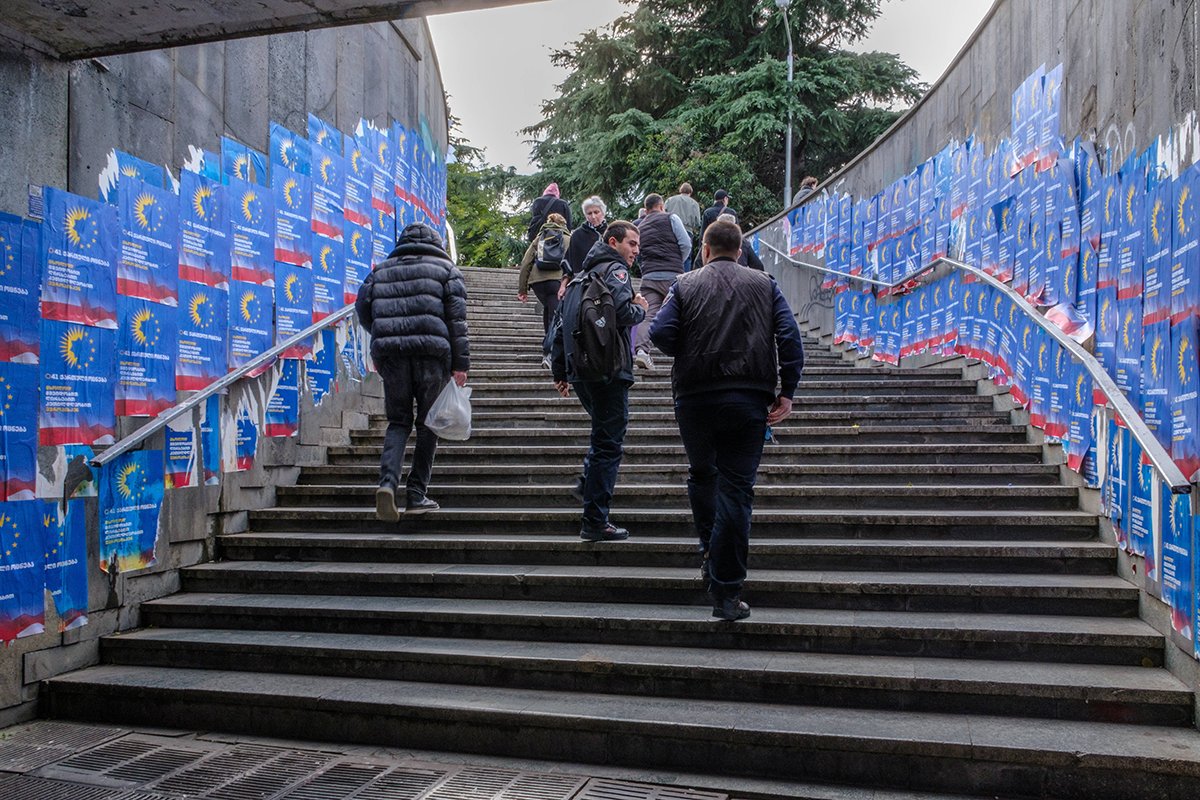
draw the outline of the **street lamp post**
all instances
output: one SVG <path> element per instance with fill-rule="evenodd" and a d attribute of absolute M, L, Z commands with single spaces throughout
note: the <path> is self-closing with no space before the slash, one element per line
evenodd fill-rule
<path fill-rule="evenodd" d="M 789 206 L 792 196 L 792 142 L 793 130 L 790 103 L 794 73 L 794 60 L 793 43 L 788 14 L 788 8 L 790 0 L 775 0 L 777 7 L 783 11 L 785 30 L 787 34 L 788 47 L 787 66 L 788 70 L 787 81 L 789 107 L 785 143 L 785 164 L 784 209 Z"/>

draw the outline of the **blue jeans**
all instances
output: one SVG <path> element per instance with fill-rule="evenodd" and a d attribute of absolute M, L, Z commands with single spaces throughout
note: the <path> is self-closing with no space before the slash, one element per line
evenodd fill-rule
<path fill-rule="evenodd" d="M 685 397 L 676 403 L 675 412 L 689 462 L 688 493 L 701 551 L 708 553 L 710 582 L 708 590 L 720 598 L 739 595 L 747 572 L 749 535 L 755 483 L 763 447 L 769 399 L 761 393 L 730 391 Z"/>
<path fill-rule="evenodd" d="M 425 419 L 431 406 L 449 380 L 450 373 L 442 358 L 387 357 L 376 360 L 376 367 L 383 381 L 385 408 L 388 424 L 384 439 L 379 482 L 397 489 L 403 464 L 405 447 L 415 421 L 417 432 L 412 465 L 407 476 L 406 492 L 411 496 L 425 497 L 427 491 L 438 441 L 436 435 L 425 427 Z M 416 406 L 416 417 L 413 412 L 414 402 Z"/>
<path fill-rule="evenodd" d="M 601 526 L 608 521 L 609 509 L 623 453 L 623 442 L 628 422 L 628 406 L 629 384 L 619 379 L 608 383 L 594 382 L 575 382 L 573 386 L 583 406 L 591 418 L 590 446 L 583 465 L 584 522 Z"/>

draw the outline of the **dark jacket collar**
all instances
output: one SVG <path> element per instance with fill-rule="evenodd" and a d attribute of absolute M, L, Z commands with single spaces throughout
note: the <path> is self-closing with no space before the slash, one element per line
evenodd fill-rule
<path fill-rule="evenodd" d="M 584 260 L 584 270 L 589 271 L 599 266 L 606 265 L 615 262 L 625 267 L 625 261 L 618 252 L 603 240 L 598 240 L 589 251 Z"/>

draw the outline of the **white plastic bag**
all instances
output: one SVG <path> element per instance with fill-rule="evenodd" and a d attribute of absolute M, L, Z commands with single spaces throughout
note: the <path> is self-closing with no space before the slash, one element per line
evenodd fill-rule
<path fill-rule="evenodd" d="M 426 427 L 435 433 L 439 438 L 454 441 L 465 441 L 471 436 L 471 413 L 470 398 L 472 391 L 470 387 L 460 387 L 451 379 L 432 405 L 425 420 Z"/>

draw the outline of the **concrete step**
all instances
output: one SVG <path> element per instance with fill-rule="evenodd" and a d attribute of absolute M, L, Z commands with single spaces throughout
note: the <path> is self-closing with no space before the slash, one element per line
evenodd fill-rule
<path fill-rule="evenodd" d="M 783 704 L 1085 720 L 1186 727 L 1191 719 L 1192 694 L 1185 685 L 1163 671 L 1149 672 L 1141 667 L 1064 665 L 1014 662 L 747 651 L 563 642 L 540 642 L 269 631 L 148 629 L 102 639 L 101 646 L 106 664 L 279 673 L 550 690 Z"/>
<path fill-rule="evenodd" d="M 805 407 L 795 411 L 781 424 L 774 426 L 776 430 L 785 430 L 790 426 L 891 424 L 986 425 L 1010 425 L 1010 415 L 981 406 L 963 406 L 946 410 L 924 410 L 918 416 L 908 411 L 859 409 L 854 411 Z M 571 408 L 563 406 L 556 410 L 529 410 L 520 408 L 498 409 L 491 406 L 482 409 L 472 409 L 472 422 L 486 428 L 509 427 L 525 427 L 529 425 L 546 424 L 558 425 L 571 423 L 589 425 L 589 418 L 582 407 Z M 629 415 L 630 425 L 675 425 L 676 419 L 672 409 L 656 410 L 632 410 Z M 387 423 L 386 416 L 381 413 L 370 415 L 371 428 L 383 430 Z"/>
<path fill-rule="evenodd" d="M 806 364 L 803 374 L 805 380 L 878 381 L 890 380 L 903 383 L 908 380 L 943 380 L 957 382 L 962 380 L 961 369 L 892 369 L 868 370 L 845 364 L 834 366 L 817 366 Z M 548 371 L 537 365 L 494 366 L 489 362 L 486 366 L 471 368 L 470 377 L 472 382 L 484 382 L 496 380 L 541 380 L 547 376 Z M 652 374 L 657 377 L 660 372 L 667 374 L 666 370 L 656 370 Z"/>
<path fill-rule="evenodd" d="M 311 592 L 305 595 L 271 594 L 181 593 L 142 605 L 144 625 L 163 628 L 231 628 L 235 629 L 578 642 L 796 652 L 851 653 L 870 655 L 1142 666 L 1162 666 L 1164 637 L 1136 618 L 935 612 L 912 612 L 754 607 L 752 618 L 731 626 L 712 621 L 708 605 L 559 602 L 515 600 L 324 595 Z"/>
<path fill-rule="evenodd" d="M 796 390 L 796 396 L 813 397 L 852 397 L 865 399 L 877 394 L 902 393 L 907 396 L 948 395 L 959 394 L 976 395 L 977 389 L 974 381 L 931 380 L 925 381 L 912 380 L 901 382 L 878 380 L 836 381 L 803 380 Z M 475 386 L 472 401 L 476 395 L 498 397 L 523 397 L 533 391 L 554 391 L 548 374 L 543 381 L 494 381 Z M 670 396 L 670 378 L 654 376 L 636 381 L 630 389 L 631 394 Z"/>
<path fill-rule="evenodd" d="M 472 534 L 468 535 L 406 534 L 384 533 L 336 534 L 313 532 L 255 532 L 221 536 L 218 551 L 225 560 L 370 562 L 484 564 L 520 563 L 610 567 L 627 566 L 695 569 L 697 562 L 697 545 L 695 537 L 629 539 L 617 547 L 598 547 L 573 535 Z M 953 572 L 1039 574 L 1112 575 L 1116 548 L 1100 541 L 1028 541 L 864 540 L 777 538 L 753 542 L 754 569 L 843 570 L 904 572 Z"/>
<path fill-rule="evenodd" d="M 775 484 L 755 487 L 755 509 L 843 508 L 850 510 L 926 509 L 935 510 L 1069 511 L 1079 509 L 1079 494 L 1077 488 L 1060 486 L 1022 487 L 976 485 L 968 492 L 959 486 L 902 486 L 872 485 L 818 486 Z M 436 479 L 429 491 L 444 508 L 517 507 L 532 505 L 576 509 L 580 504 L 569 494 L 574 484 L 558 480 L 541 484 L 516 485 L 501 483 L 481 483 L 441 485 Z M 330 506 L 353 508 L 374 507 L 377 481 L 372 480 L 361 484 L 279 486 L 275 492 L 280 507 Z M 619 483 L 614 496 L 615 507 L 666 508 L 689 509 L 687 487 L 682 483 Z"/>
<path fill-rule="evenodd" d="M 894 394 L 876 394 L 868 396 L 796 396 L 793 408 L 799 410 L 841 411 L 854 413 L 862 409 L 889 410 L 906 410 L 916 416 L 928 410 L 955 409 L 993 410 L 993 398 L 971 394 L 949 395 L 909 395 L 902 392 Z M 549 391 L 536 390 L 520 397 L 490 396 L 486 393 L 481 396 L 472 396 L 472 409 L 573 410 L 580 407 L 575 397 L 561 398 L 550 387 Z M 630 410 L 672 410 L 674 405 L 668 393 L 657 395 L 633 394 L 630 398 Z"/>
<path fill-rule="evenodd" d="M 572 566 L 567 565 L 323 562 L 231 561 L 198 565 L 181 570 L 182 591 L 198 593 L 344 594 L 359 596 L 393 596 L 610 603 L 705 605 L 707 597 L 697 568 Z M 755 569 L 746 584 L 746 594 L 759 604 L 777 608 L 1058 615 L 1136 617 L 1139 588 L 1115 576 L 922 572 L 870 572 Z"/>
<path fill-rule="evenodd" d="M 1035 539 L 1093 540 L 1097 535 L 1096 516 L 1085 512 L 928 511 L 901 509 L 862 511 L 815 509 L 756 509 L 753 516 L 754 536 L 760 539 L 800 535 L 819 538 L 957 538 L 967 540 L 1010 538 Z M 503 507 L 442 510 L 412 517 L 403 514 L 399 523 L 383 523 L 376 518 L 374 508 L 306 507 L 302 508 L 280 507 L 248 512 L 252 531 L 306 530 L 353 532 L 496 533 L 507 532 L 566 534 L 578 531 L 580 511 L 574 508 Z M 613 519 L 639 538 L 690 536 L 695 532 L 690 512 L 684 509 L 617 508 L 613 510 Z"/>

